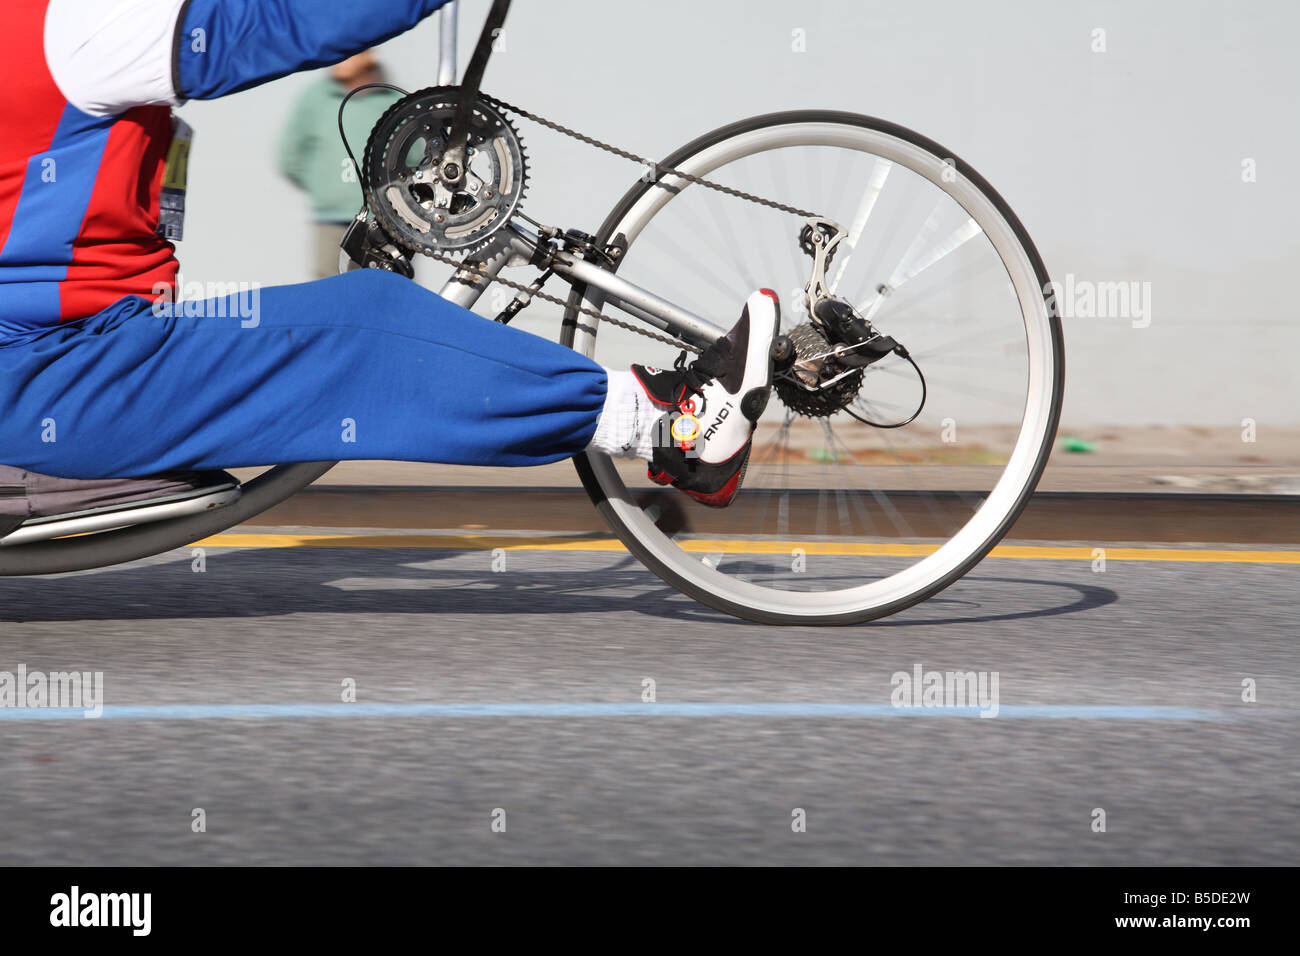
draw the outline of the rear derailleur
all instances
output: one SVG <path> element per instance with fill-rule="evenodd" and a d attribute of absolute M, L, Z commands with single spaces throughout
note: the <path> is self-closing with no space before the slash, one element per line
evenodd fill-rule
<path fill-rule="evenodd" d="M 892 354 L 911 361 L 906 349 L 892 337 L 882 333 L 846 299 L 833 294 L 826 278 L 826 271 L 847 234 L 837 222 L 819 217 L 807 220 L 799 235 L 800 248 L 813 259 L 811 274 L 803 294 L 803 306 L 810 319 L 776 339 L 772 352 L 778 369 L 774 386 L 780 398 L 793 412 L 810 417 L 827 417 L 845 408 L 856 399 L 863 382 L 865 368 Z"/>

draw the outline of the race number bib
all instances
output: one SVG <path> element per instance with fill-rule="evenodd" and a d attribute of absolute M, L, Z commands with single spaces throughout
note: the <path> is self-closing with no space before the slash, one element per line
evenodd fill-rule
<path fill-rule="evenodd" d="M 187 122 L 173 115 L 173 135 L 165 162 L 163 185 L 160 197 L 160 216 L 156 234 L 169 241 L 176 242 L 183 240 L 183 232 L 189 157 L 193 138 L 193 129 Z"/>

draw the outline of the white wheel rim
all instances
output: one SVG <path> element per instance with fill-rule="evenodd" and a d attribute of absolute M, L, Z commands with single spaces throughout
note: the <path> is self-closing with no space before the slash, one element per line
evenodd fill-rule
<path fill-rule="evenodd" d="M 737 135 L 694 154 L 675 167 L 682 172 L 701 177 L 739 158 L 780 147 L 817 145 L 846 147 L 881 156 L 915 172 L 950 195 L 975 220 L 996 250 L 1012 282 L 1025 324 L 1027 355 L 1027 383 L 1020 432 L 1002 474 L 977 511 L 952 538 L 929 555 L 891 576 L 850 588 L 816 591 L 789 591 L 760 586 L 714 569 L 667 537 L 637 505 L 608 456 L 589 452 L 589 461 L 615 515 L 653 555 L 694 587 L 763 614 L 814 617 L 845 615 L 902 602 L 948 578 L 994 537 L 1032 478 L 1040 451 L 1053 425 L 1054 353 L 1046 302 L 1033 263 L 1010 224 L 985 193 L 954 167 L 914 144 L 881 131 L 839 123 L 807 122 L 762 128 Z M 652 217 L 677 193 L 651 187 L 634 204 L 610 233 L 626 235 L 629 248 Z M 594 320 L 579 324 L 572 347 L 586 356 L 594 355 L 597 328 Z M 679 191 L 692 184 L 673 176 L 663 181 Z"/>

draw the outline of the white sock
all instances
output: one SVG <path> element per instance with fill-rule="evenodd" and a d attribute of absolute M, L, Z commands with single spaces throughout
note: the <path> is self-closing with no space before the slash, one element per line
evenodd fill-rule
<path fill-rule="evenodd" d="M 651 401 L 632 372 L 606 369 L 608 385 L 604 406 L 598 418 L 596 429 L 588 449 L 602 452 L 613 457 L 634 458 L 650 461 L 653 455 L 653 427 L 663 413 Z"/>

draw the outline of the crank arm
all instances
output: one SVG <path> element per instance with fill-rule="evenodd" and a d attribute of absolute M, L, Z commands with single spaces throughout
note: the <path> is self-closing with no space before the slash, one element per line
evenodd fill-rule
<path fill-rule="evenodd" d="M 491 55 L 496 37 L 503 25 L 512 0 L 494 0 L 460 86 L 460 96 L 451 126 L 450 142 L 441 160 L 438 176 L 448 188 L 457 188 L 463 183 L 467 167 L 467 142 L 471 115 L 488 61 Z"/>

